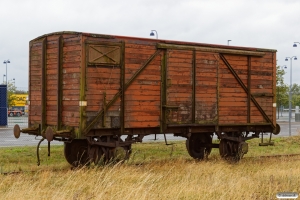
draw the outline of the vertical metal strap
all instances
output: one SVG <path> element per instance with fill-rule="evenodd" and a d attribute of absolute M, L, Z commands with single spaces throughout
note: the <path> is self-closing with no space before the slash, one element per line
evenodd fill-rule
<path fill-rule="evenodd" d="M 166 125 L 166 111 L 164 107 L 162 106 L 166 105 L 166 100 L 167 88 L 166 83 L 167 85 L 167 74 L 166 72 L 167 68 L 167 64 L 168 50 L 164 50 L 161 61 L 161 90 L 160 94 L 161 98 L 160 99 L 161 103 L 160 108 L 161 112 L 160 125 L 160 133 L 163 133 Z"/>
<path fill-rule="evenodd" d="M 216 90 L 217 90 L 216 96 L 217 106 L 217 124 L 215 128 L 217 132 L 218 130 L 219 132 L 219 122 L 220 118 L 219 115 L 219 111 L 220 95 L 220 79 L 219 72 L 220 74 L 219 70 L 220 72 L 219 68 L 220 64 L 219 64 L 220 62 L 219 61 L 220 57 L 215 55 L 214 55 L 216 59 L 218 64 L 217 63 L 217 67 L 216 71 L 217 70 L 216 74 L 217 82 Z"/>
<path fill-rule="evenodd" d="M 248 66 L 248 79 L 247 86 L 248 90 L 247 97 L 247 123 L 250 123 L 251 121 L 251 56 L 247 56 Z"/>
<path fill-rule="evenodd" d="M 84 101 L 86 100 L 85 95 L 87 89 L 86 84 L 86 80 L 88 64 L 88 49 L 87 51 L 88 45 L 86 41 L 83 40 L 87 38 L 84 38 L 86 37 L 81 35 L 81 37 L 80 39 L 83 44 L 82 46 L 81 59 L 81 67 L 82 65 L 80 72 L 80 101 Z M 79 130 L 80 130 L 76 136 L 79 137 L 83 134 L 83 130 L 85 127 L 87 119 L 86 114 L 85 112 L 86 108 L 85 106 L 80 106 L 79 110 L 80 114 L 80 121 Z"/>
<path fill-rule="evenodd" d="M 106 105 L 106 92 L 103 92 L 103 111 L 102 122 L 102 126 L 105 127 L 106 127 L 106 110 L 107 112 Z"/>
<path fill-rule="evenodd" d="M 121 58 L 120 79 L 120 88 L 121 92 L 120 99 L 121 100 L 120 105 L 120 129 L 122 135 L 125 131 L 124 132 L 125 122 L 125 116 L 124 118 L 125 112 L 125 92 L 124 88 L 125 82 L 125 44 L 126 43 L 122 42 L 121 52 Z"/>
<path fill-rule="evenodd" d="M 59 131 L 61 129 L 62 115 L 62 96 L 63 86 L 62 82 L 63 74 L 62 72 L 63 68 L 63 38 L 61 35 L 58 39 L 58 52 L 57 59 L 58 57 L 57 64 L 57 127 Z"/>
<path fill-rule="evenodd" d="M 46 36 L 42 43 L 42 66 L 41 72 L 42 70 L 41 90 L 42 91 L 41 102 L 42 109 L 41 112 L 41 127 L 40 131 L 43 131 L 41 130 L 45 129 L 46 123 L 46 103 L 47 79 L 47 38 Z"/>
<path fill-rule="evenodd" d="M 194 49 L 193 53 L 192 64 L 192 123 L 195 123 L 195 118 L 196 102 L 196 52 Z"/>

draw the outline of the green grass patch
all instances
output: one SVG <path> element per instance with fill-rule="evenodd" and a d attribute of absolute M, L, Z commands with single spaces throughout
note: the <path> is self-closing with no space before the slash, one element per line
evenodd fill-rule
<path fill-rule="evenodd" d="M 53 170 L 70 168 L 70 166 L 64 158 L 63 149 L 63 145 L 52 145 L 50 151 L 50 157 L 48 157 L 48 147 L 45 145 L 39 147 L 40 159 L 40 166 L 37 166 L 36 146 L 12 147 L 8 147 L 0 148 L 0 172 L 3 173 L 23 171 L 28 171 L 44 169 L 49 169 Z M 164 162 L 169 160 L 180 159 L 188 161 L 194 160 L 189 156 L 185 145 L 185 141 L 172 141 L 172 145 L 167 145 L 163 142 L 158 142 L 138 143 L 132 145 L 132 153 L 130 159 L 124 164 L 130 165 L 144 164 L 152 162 Z M 294 137 L 274 138 L 274 146 L 259 146 L 260 139 L 249 140 L 249 152 L 243 157 L 255 157 L 278 154 L 295 154 L 300 153 L 300 136 L 292 136 Z M 220 160 L 219 151 L 218 149 L 213 149 L 208 159 L 209 160 Z M 218 141 L 214 141 L 214 143 L 218 143 Z"/>

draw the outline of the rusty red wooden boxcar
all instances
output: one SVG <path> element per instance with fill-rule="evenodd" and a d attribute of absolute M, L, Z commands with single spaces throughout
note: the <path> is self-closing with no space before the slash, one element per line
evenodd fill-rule
<path fill-rule="evenodd" d="M 116 156 L 116 151 L 122 150 L 126 159 L 130 155 L 132 142 L 141 142 L 146 135 L 171 133 L 177 136 L 187 138 L 186 144 L 189 154 L 196 159 L 202 159 L 209 154 L 212 148 L 219 148 L 221 157 L 240 159 L 248 150 L 246 140 L 259 137 L 261 133 L 279 134 L 280 128 L 276 123 L 275 109 L 276 59 L 276 50 L 173 41 L 75 32 L 58 32 L 44 35 L 29 42 L 29 127 L 21 130 L 17 124 L 14 128 L 14 134 L 18 139 L 20 132 L 43 137 L 50 142 L 56 140 L 64 142 L 64 152 L 67 161 L 74 166 L 92 162 L 98 163 L 99 159 L 110 160 Z M 212 143 L 212 136 L 216 134 L 220 142 Z"/>

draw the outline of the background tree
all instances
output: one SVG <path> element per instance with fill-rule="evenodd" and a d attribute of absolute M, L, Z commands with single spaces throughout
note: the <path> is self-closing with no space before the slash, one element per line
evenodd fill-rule
<path fill-rule="evenodd" d="M 288 95 L 289 89 L 288 85 L 284 83 L 284 78 L 285 72 L 283 68 L 282 70 L 280 66 L 277 66 L 276 83 L 276 89 L 277 101 L 278 115 L 280 111 L 280 108 L 283 106 L 287 106 L 288 104 L 289 99 Z"/>
<path fill-rule="evenodd" d="M 296 84 L 293 84 L 292 87 L 291 91 L 292 93 L 292 106 L 300 106 L 300 85 Z"/>
<path fill-rule="evenodd" d="M 10 108 L 15 105 L 15 101 L 17 100 L 15 95 L 14 95 L 16 92 L 16 88 L 14 84 L 15 83 L 9 83 L 8 81 L 7 90 L 8 106 L 8 108 Z"/>

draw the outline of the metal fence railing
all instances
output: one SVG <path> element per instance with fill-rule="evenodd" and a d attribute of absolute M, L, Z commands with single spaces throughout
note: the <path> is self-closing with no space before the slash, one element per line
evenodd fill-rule
<path fill-rule="evenodd" d="M 17 124 L 22 128 L 24 128 L 28 126 L 28 115 L 26 114 L 24 115 L 19 117 L 17 116 L 10 117 L 9 115 L 8 120 L 8 127 L 12 127 L 16 124 Z"/>

